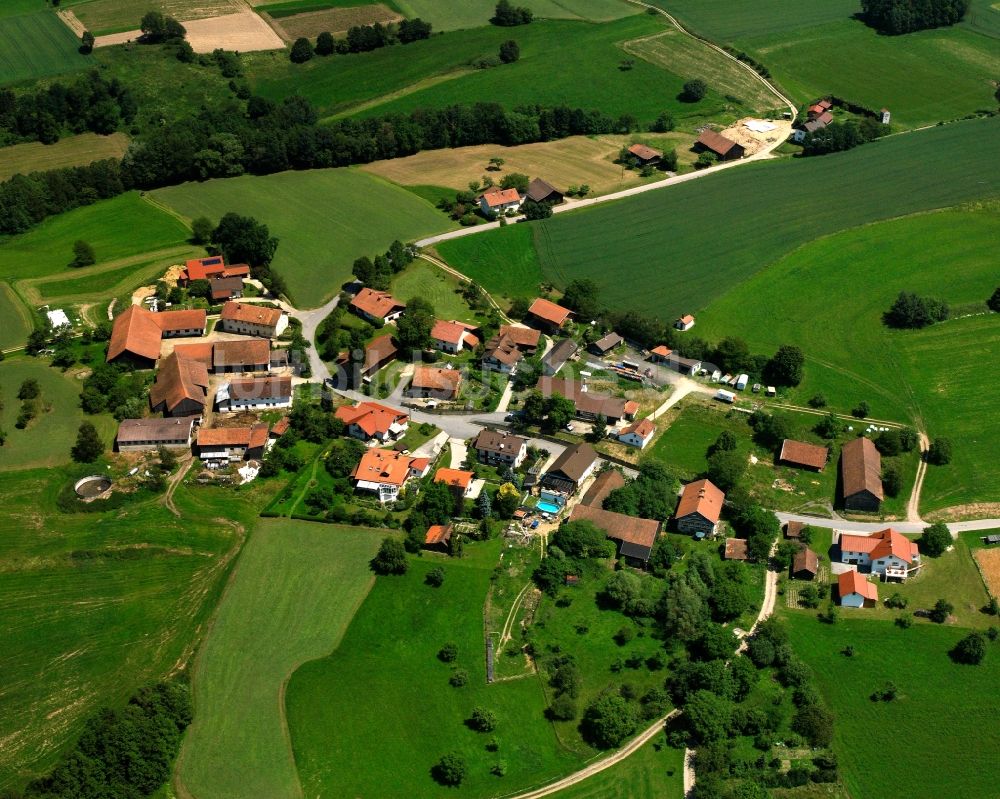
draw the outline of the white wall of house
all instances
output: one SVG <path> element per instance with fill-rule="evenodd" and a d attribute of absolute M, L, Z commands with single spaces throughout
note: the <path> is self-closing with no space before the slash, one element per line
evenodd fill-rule
<path fill-rule="evenodd" d="M 484 450 L 477 450 L 477 454 L 481 461 L 491 464 L 501 464 L 510 465 L 515 468 L 521 464 L 526 456 L 527 450 L 523 444 L 517 452 L 504 452 L 500 453 Z"/>
<path fill-rule="evenodd" d="M 864 598 L 861 594 L 855 593 L 851 593 L 841 598 L 840 603 L 842 607 L 862 608 L 864 605 Z"/>
<path fill-rule="evenodd" d="M 645 439 L 635 432 L 622 435 L 619 435 L 619 441 L 627 445 L 643 449 L 648 443 L 650 439 Z"/>

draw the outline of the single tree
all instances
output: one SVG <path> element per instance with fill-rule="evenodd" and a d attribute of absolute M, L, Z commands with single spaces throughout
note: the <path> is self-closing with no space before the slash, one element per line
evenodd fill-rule
<path fill-rule="evenodd" d="M 371 562 L 371 567 L 376 573 L 384 575 L 398 575 L 405 574 L 408 568 L 408 563 L 404 546 L 400 540 L 388 537 L 383 540 L 377 553 Z"/>
<path fill-rule="evenodd" d="M 488 491 L 483 490 L 478 497 L 476 507 L 479 518 L 486 520 L 492 517 L 492 500 Z"/>
<path fill-rule="evenodd" d="M 176 468 L 178 461 L 177 456 L 170 450 L 165 447 L 161 446 L 158 449 L 158 456 L 160 469 L 166 473 L 172 472 L 174 468 Z"/>
<path fill-rule="evenodd" d="M 332 55 L 335 50 L 335 43 L 332 35 L 329 31 L 324 31 L 317 36 L 315 50 L 315 55 L 324 56 Z"/>
<path fill-rule="evenodd" d="M 98 459 L 104 452 L 104 445 L 94 425 L 90 421 L 85 421 L 80 425 L 76 442 L 71 449 L 72 460 L 83 463 L 91 463 Z"/>
<path fill-rule="evenodd" d="M 860 401 L 852 410 L 852 414 L 855 418 L 864 419 L 870 415 L 870 404 L 866 401 Z"/>
<path fill-rule="evenodd" d="M 592 430 L 590 436 L 591 440 L 595 442 L 602 441 L 607 435 L 608 426 L 606 417 L 602 414 L 599 413 L 592 425 Z"/>
<path fill-rule="evenodd" d="M 585 738 L 594 745 L 603 749 L 616 747 L 635 731 L 638 721 L 638 714 L 634 705 L 618 694 L 605 693 L 593 701 L 587 708 L 584 714 L 581 727 Z"/>
<path fill-rule="evenodd" d="M 799 347 L 791 345 L 782 345 L 767 364 L 765 368 L 764 377 L 772 384 L 778 386 L 796 386 L 802 381 L 805 358 L 802 351 Z"/>
<path fill-rule="evenodd" d="M 215 226 L 210 219 L 204 216 L 199 216 L 192 221 L 192 241 L 197 244 L 207 244 L 211 239 Z"/>
<path fill-rule="evenodd" d="M 278 238 L 270 236 L 268 227 L 252 217 L 246 217 L 230 212 L 223 216 L 212 235 L 212 241 L 222 252 L 229 263 L 245 263 L 253 267 L 269 266 L 278 245 Z"/>
<path fill-rule="evenodd" d="M 701 79 L 693 79 L 686 82 L 683 86 L 682 99 L 687 102 L 698 102 L 706 96 L 708 88 L 706 82 Z"/>
<path fill-rule="evenodd" d="M 882 472 L 881 477 L 883 488 L 886 494 L 892 497 L 897 497 L 902 489 L 903 479 L 902 470 L 899 464 L 893 460 L 885 460 L 882 465 Z"/>
<path fill-rule="evenodd" d="M 456 644 L 452 642 L 449 642 L 442 646 L 437 655 L 438 659 L 447 663 L 453 662 L 457 659 L 458 653 L 458 648 Z"/>
<path fill-rule="evenodd" d="M 530 183 L 528 175 L 521 173 L 509 173 L 504 175 L 500 182 L 501 189 L 517 189 L 520 194 L 526 194 Z"/>
<path fill-rule="evenodd" d="M 520 54 L 519 46 L 515 40 L 509 40 L 501 43 L 499 50 L 499 57 L 501 62 L 505 64 L 513 63 L 519 60 Z"/>
<path fill-rule="evenodd" d="M 422 350 L 428 348 L 431 342 L 430 334 L 436 320 L 434 307 L 428 300 L 421 296 L 417 296 L 408 301 L 405 314 L 397 321 L 397 337 L 402 350 Z"/>
<path fill-rule="evenodd" d="M 972 632 L 958 642 L 951 653 L 954 660 L 960 663 L 971 665 L 977 665 L 981 663 L 986 654 L 986 641 L 983 635 L 976 632 Z"/>
<path fill-rule="evenodd" d="M 471 728 L 479 732 L 491 732 L 497 727 L 497 718 L 495 712 L 480 706 L 476 706 L 473 710 L 468 723 Z"/>
<path fill-rule="evenodd" d="M 943 554 L 952 543 L 952 538 L 949 529 L 944 523 L 939 522 L 926 527 L 920 540 L 919 545 L 921 553 L 925 554 L 931 557 L 938 557 Z"/>
<path fill-rule="evenodd" d="M 96 260 L 95 252 L 91 244 L 83 240 L 76 240 L 73 245 L 74 258 L 72 265 L 76 267 L 88 266 L 94 264 Z"/>
<path fill-rule="evenodd" d="M 932 464 L 937 465 L 946 465 L 951 462 L 952 456 L 952 445 L 950 439 L 939 437 L 934 439 L 931 443 L 927 453 L 927 461 Z"/>
<path fill-rule="evenodd" d="M 929 618 L 934 622 L 940 624 L 945 623 L 954 610 L 954 606 L 945 599 L 939 599 L 929 613 Z"/>
<path fill-rule="evenodd" d="M 428 572 L 425 578 L 425 583 L 433 587 L 439 587 L 443 584 L 445 577 L 445 570 L 441 567 L 435 567 Z"/>
<path fill-rule="evenodd" d="M 552 204 L 543 202 L 539 203 L 529 198 L 525 200 L 520 209 L 527 220 L 537 220 L 550 218 L 553 213 Z"/>
<path fill-rule="evenodd" d="M 303 63 L 311 60 L 314 54 L 313 46 L 308 38 L 300 37 L 294 42 L 290 52 L 290 60 L 294 63 Z"/>
<path fill-rule="evenodd" d="M 21 384 L 17 394 L 17 398 L 23 401 L 37 399 L 41 393 L 40 385 L 37 379 L 33 378 L 26 378 Z"/>
<path fill-rule="evenodd" d="M 577 715 L 577 705 L 575 699 L 567 694 L 561 694 L 556 696 L 547 710 L 548 717 L 553 720 L 568 721 L 575 719 Z"/>
<path fill-rule="evenodd" d="M 95 42 L 94 34 L 87 30 L 85 30 L 81 36 L 81 43 L 80 52 L 84 54 L 89 54 L 93 51 Z"/>
<path fill-rule="evenodd" d="M 445 786 L 454 787 L 460 785 L 468 774 L 468 767 L 465 759 L 460 754 L 450 753 L 443 756 L 432 768 L 432 775 L 435 780 Z"/>

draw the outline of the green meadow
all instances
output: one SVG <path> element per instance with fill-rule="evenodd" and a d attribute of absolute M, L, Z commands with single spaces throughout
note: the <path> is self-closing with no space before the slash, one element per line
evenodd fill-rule
<path fill-rule="evenodd" d="M 856 225 L 1000 194 L 1000 171 L 992 168 L 1000 157 L 1000 118 L 964 122 L 882 140 L 838 155 L 747 165 L 630 198 L 559 215 L 543 222 L 515 226 L 533 229 L 533 248 L 541 268 L 541 278 L 562 287 L 575 278 L 590 278 L 599 285 L 604 302 L 614 310 L 635 310 L 666 319 L 702 310 L 726 292 L 800 246 Z M 532 264 L 527 233 L 511 234 L 509 228 L 442 245 L 440 251 L 452 266 L 490 290 L 502 294 L 510 292 L 512 282 L 505 273 L 509 263 Z M 534 293 L 535 280 L 519 292 Z"/>
<path fill-rule="evenodd" d="M 789 614 L 787 618 L 793 649 L 810 666 L 818 689 L 836 716 L 834 743 L 844 781 L 853 799 L 938 799 L 945 796 L 986 799 L 996 796 L 996 776 L 990 767 L 1000 744 L 1000 729 L 995 722 L 1000 706 L 995 686 L 1000 676 L 1000 646 L 993 641 L 980 667 L 954 664 L 947 654 L 968 629 L 928 624 L 901 630 L 891 622 L 865 619 L 866 610 L 844 610 L 835 625 L 820 624 L 813 614 Z M 869 695 L 889 681 L 896 685 L 900 696 L 893 702 L 872 702 Z M 853 658 L 841 654 L 848 644 L 854 648 Z"/>
<path fill-rule="evenodd" d="M 285 684 L 293 671 L 306 660 L 322 657 L 335 649 L 374 580 L 367 566 L 379 543 L 377 531 L 296 521 L 263 519 L 258 522 L 241 556 L 236 573 L 212 621 L 210 632 L 194 665 L 193 686 L 197 713 L 184 743 L 175 779 L 194 796 L 241 797 L 250 784 L 256 794 L 274 799 L 302 796 L 289 744 L 283 702 Z"/>
<path fill-rule="evenodd" d="M 476 316 L 459 293 L 459 283 L 453 276 L 436 266 L 424 260 L 416 260 L 394 279 L 390 289 L 393 295 L 405 303 L 418 296 L 429 301 L 434 307 L 437 318 L 447 320 L 453 319 L 472 323 L 476 321 Z"/>
<path fill-rule="evenodd" d="M 480 233 L 443 241 L 435 245 L 435 249 L 444 260 L 487 289 L 498 298 L 536 297 L 544 278 L 534 244 L 535 226 L 530 224 L 517 224 L 503 227 L 487 233 Z"/>
<path fill-rule="evenodd" d="M 795 342 L 806 354 L 805 380 L 791 396 L 801 402 L 821 392 L 834 409 L 847 412 L 863 399 L 870 403 L 873 417 L 917 422 L 930 435 L 952 438 L 954 458 L 949 466 L 929 466 L 923 490 L 921 510 L 926 512 L 995 497 L 1000 487 L 1000 477 L 992 467 L 997 445 L 991 364 L 1000 358 L 1000 315 L 986 313 L 984 304 L 997 285 L 995 246 L 1000 234 L 1000 210 L 992 203 L 978 210 L 944 210 L 856 228 L 803 247 L 720 298 L 698 317 L 698 331 L 709 340 L 733 334 L 745 338 L 754 351 L 770 352 L 783 343 Z M 956 318 L 922 330 L 891 330 L 880 319 L 900 290 L 943 299 L 956 308 Z"/>
<path fill-rule="evenodd" d="M 155 200 L 189 218 L 205 215 L 216 222 L 229 211 L 250 215 L 265 223 L 280 242 L 272 265 L 286 280 L 293 302 L 306 307 L 317 307 L 339 291 L 344 282 L 351 279 L 351 265 L 361 255 L 373 256 L 385 251 L 394 239 L 409 241 L 448 229 L 454 223 L 427 202 L 401 188 L 356 169 L 326 169 L 212 180 L 201 183 L 188 183 L 151 192 Z"/>
<path fill-rule="evenodd" d="M 33 321 L 30 313 L 7 283 L 0 282 L 0 317 L 5 321 L 0 330 L 0 350 L 22 346 L 33 325 Z"/>
<path fill-rule="evenodd" d="M 11 16 L 0 10 L 0 40 L 0 84 L 48 76 L 84 68 L 89 65 L 87 57 L 78 53 L 79 40 L 53 11 L 33 2 L 30 6 L 32 12 Z M 29 11 L 29 5 L 20 3 L 4 2 L 4 6 L 13 6 L 13 10 Z"/>
<path fill-rule="evenodd" d="M 430 556 L 410 561 L 410 571 L 403 577 L 379 577 L 337 649 L 330 656 L 302 665 L 289 682 L 286 699 L 292 745 L 305 796 L 381 797 L 401 793 L 414 797 L 443 797 L 455 794 L 432 780 L 429 771 L 444 753 L 459 751 L 469 762 L 469 774 L 461 789 L 461 796 L 492 796 L 539 783 L 574 769 L 580 760 L 562 749 L 543 713 L 546 702 L 540 682 L 532 677 L 486 685 L 482 609 L 501 541 L 466 547 L 466 557 L 458 562 Z M 451 665 L 439 661 L 436 653 L 448 641 L 457 644 L 458 657 L 454 665 L 468 671 L 469 682 L 462 688 L 450 687 Z M 464 723 L 477 704 L 492 709 L 499 719 L 495 733 L 484 734 L 471 731 Z M 446 571 L 444 584 L 437 589 L 423 583 L 428 571 L 440 564 Z M 493 776 L 489 769 L 500 759 L 509 765 L 505 778 Z M 484 747 L 491 737 L 499 739 L 499 751 L 491 754 Z"/>
<path fill-rule="evenodd" d="M 662 739 L 656 738 L 623 761 L 575 785 L 552 794 L 555 799 L 677 799 L 683 795 L 683 750 L 664 745 Z"/>

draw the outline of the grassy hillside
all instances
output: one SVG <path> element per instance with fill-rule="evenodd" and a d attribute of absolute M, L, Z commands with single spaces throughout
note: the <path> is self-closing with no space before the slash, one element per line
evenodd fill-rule
<path fill-rule="evenodd" d="M 0 317 L 5 321 L 0 330 L 0 350 L 23 345 L 32 327 L 32 322 L 30 313 L 8 285 L 0 282 Z"/>
<path fill-rule="evenodd" d="M 89 133 L 85 133 L 61 139 L 58 143 L 50 145 L 32 142 L 15 145 L 0 149 L 0 181 L 6 180 L 15 174 L 27 174 L 31 172 L 65 167 L 86 165 L 98 160 L 110 158 L 118 159 L 123 155 L 128 145 L 129 139 L 124 133 L 117 133 L 106 136 Z"/>
<path fill-rule="evenodd" d="M 683 750 L 663 745 L 659 739 L 654 739 L 624 761 L 575 785 L 551 795 L 556 799 L 672 799 L 683 795 Z"/>
<path fill-rule="evenodd" d="M 500 541 L 491 542 L 461 561 L 443 561 L 436 558 L 411 561 L 409 573 L 402 577 L 379 577 L 338 648 L 331 656 L 305 665 L 295 673 L 288 685 L 287 706 L 292 743 L 306 796 L 349 796 L 361 799 L 384 797 L 388 786 L 404 786 L 410 797 L 444 797 L 456 793 L 433 782 L 428 772 L 443 754 L 457 750 L 467 757 L 471 771 L 460 789 L 463 797 L 488 796 L 536 783 L 572 769 L 575 759 L 561 752 L 548 722 L 543 718 L 544 699 L 540 682 L 532 677 L 487 686 L 481 612 Z M 448 641 L 458 644 L 457 666 L 469 671 L 469 683 L 460 689 L 448 685 L 451 667 L 436 658 L 437 651 Z M 477 704 L 491 708 L 500 720 L 495 733 L 481 735 L 463 724 Z M 427 570 L 441 563 L 447 572 L 443 585 L 435 589 L 423 583 Z M 502 780 L 488 773 L 495 761 L 505 759 L 509 770 Z M 500 751 L 494 754 L 484 751 L 485 741 L 494 736 L 500 739 Z M 392 754 L 372 758 L 373 752 Z"/>
<path fill-rule="evenodd" d="M 0 519 L 0 633 L 4 641 L 0 659 L 5 685 L 0 701 L 0 788 L 14 787 L 49 768 L 57 756 L 80 733 L 83 721 L 102 706 L 122 704 L 138 687 L 184 667 L 224 583 L 239 537 L 235 529 L 255 507 L 254 492 L 244 493 L 239 504 L 232 501 L 231 491 L 179 489 L 176 499 L 184 517 L 178 520 L 156 500 L 104 514 L 58 514 L 53 498 L 80 470 L 49 469 L 6 474 L 0 484 L 0 499 L 5 510 Z"/>
<path fill-rule="evenodd" d="M 748 165 L 628 199 L 561 215 L 542 223 L 518 226 L 535 228 L 535 245 L 544 278 L 562 286 L 575 278 L 592 278 L 601 287 L 603 300 L 614 309 L 632 309 L 666 318 L 703 309 L 725 292 L 795 248 L 822 236 L 867 222 L 1000 194 L 1000 174 L 991 166 L 1000 156 L 1000 118 L 960 123 L 882 140 L 839 155 Z M 511 260 L 530 264 L 527 233 L 510 233 L 508 229 L 483 233 L 440 247 L 450 264 L 494 292 L 505 293 L 514 290 L 504 271 Z"/>
<path fill-rule="evenodd" d="M 79 41 L 66 25 L 56 16 L 55 12 L 33 3 L 32 8 L 39 10 L 10 17 L 0 11 L 3 21 L 0 25 L 0 84 L 47 76 L 84 68 L 89 65 L 88 58 L 78 53 Z"/>
<path fill-rule="evenodd" d="M 698 317 L 699 332 L 710 339 L 729 334 L 745 337 L 755 351 L 771 352 L 783 342 L 801 345 L 809 360 L 804 381 L 794 394 L 801 402 L 821 392 L 833 406 L 845 412 L 867 399 L 876 418 L 918 419 L 932 436 L 951 437 L 956 448 L 953 463 L 945 467 L 930 466 L 922 495 L 922 511 L 996 497 L 1000 484 L 992 464 L 997 442 L 985 420 L 992 414 L 992 373 L 983 366 L 1000 358 L 1000 316 L 992 314 L 960 318 L 920 331 L 894 331 L 882 325 L 881 316 L 901 289 L 944 299 L 954 306 L 985 302 L 999 281 L 996 273 L 995 244 L 1000 236 L 1000 212 L 995 208 L 976 211 L 944 211 L 867 226 L 824 239 L 799 250 L 728 293 Z"/>
<path fill-rule="evenodd" d="M 994 721 L 1000 709 L 994 685 L 1000 677 L 1000 648 L 992 643 L 982 666 L 955 665 L 946 654 L 968 630 L 926 624 L 903 631 L 890 622 L 864 619 L 865 610 L 845 610 L 835 626 L 820 624 L 812 614 L 795 614 L 788 618 L 793 648 L 812 670 L 819 690 L 836 717 L 834 746 L 845 782 L 854 799 L 936 799 L 945 795 L 984 799 L 996 795 L 995 774 L 989 766 L 1000 743 L 1000 730 Z M 891 680 L 899 688 L 899 698 L 892 702 L 872 702 L 868 696 Z M 848 658 L 840 653 L 847 645 L 854 646 L 855 656 Z"/>
<path fill-rule="evenodd" d="M 275 799 L 302 795 L 288 742 L 282 695 L 289 675 L 305 660 L 323 656 L 336 648 L 355 611 L 373 582 L 367 563 L 378 547 L 379 535 L 373 531 L 286 520 L 260 520 L 240 560 L 238 571 L 219 608 L 194 670 L 195 720 L 186 737 L 176 777 L 192 795 L 218 798 L 245 796 L 248 784 L 259 795 Z"/>
<path fill-rule="evenodd" d="M 216 221 L 229 211 L 251 215 L 267 225 L 280 241 L 273 264 L 286 280 L 293 300 L 304 307 L 316 307 L 337 292 L 350 275 L 352 261 L 363 255 L 373 256 L 386 250 L 394 239 L 408 241 L 448 229 L 453 224 L 446 216 L 410 192 L 355 169 L 327 169 L 213 180 L 202 183 L 189 183 L 152 192 L 153 198 L 189 218 L 204 215 Z"/>

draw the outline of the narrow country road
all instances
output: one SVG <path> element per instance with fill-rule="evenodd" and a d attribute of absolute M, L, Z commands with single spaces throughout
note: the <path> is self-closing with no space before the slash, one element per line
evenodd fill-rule
<path fill-rule="evenodd" d="M 664 730 L 665 723 L 681 713 L 677 708 L 655 722 L 622 748 L 603 758 L 566 777 L 542 787 L 525 792 L 508 796 L 507 799 L 540 799 L 576 784 L 615 765 L 630 756 Z"/>
<path fill-rule="evenodd" d="M 922 523 L 919 511 L 919 501 L 928 464 L 926 458 L 929 447 L 929 437 L 922 431 L 918 431 L 919 443 L 919 448 L 921 456 L 911 494 L 907 506 L 907 521 L 911 522 Z"/>

